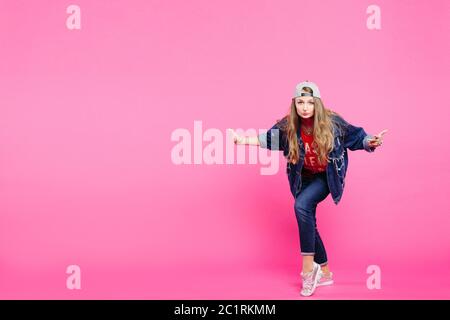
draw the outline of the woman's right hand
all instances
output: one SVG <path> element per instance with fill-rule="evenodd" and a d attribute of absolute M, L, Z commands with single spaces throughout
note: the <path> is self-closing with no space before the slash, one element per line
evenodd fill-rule
<path fill-rule="evenodd" d="M 233 129 L 230 129 L 233 136 L 233 140 L 235 144 L 242 144 L 244 140 L 244 138 L 236 133 Z"/>

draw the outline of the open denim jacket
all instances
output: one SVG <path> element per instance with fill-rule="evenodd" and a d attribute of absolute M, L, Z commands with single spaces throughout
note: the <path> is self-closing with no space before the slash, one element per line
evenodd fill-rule
<path fill-rule="evenodd" d="M 353 125 L 349 123 L 340 116 L 336 115 L 332 115 L 332 119 L 334 131 L 334 147 L 329 156 L 330 160 L 326 168 L 326 174 L 329 188 L 333 201 L 337 205 L 342 197 L 345 184 L 345 180 L 348 164 L 348 153 L 347 149 L 353 150 L 365 150 L 368 152 L 374 152 L 375 147 L 369 147 L 368 142 L 373 136 L 366 133 L 364 129 Z M 280 128 L 288 121 L 286 116 L 266 132 L 262 133 L 258 137 L 261 147 L 273 150 L 278 150 L 283 151 L 283 155 L 287 158 L 289 150 L 288 142 L 286 132 Z M 295 199 L 300 191 L 302 181 L 301 174 L 304 161 L 305 150 L 303 142 L 301 138 L 300 128 L 297 133 L 298 143 L 299 141 L 300 158 L 298 162 L 294 164 L 288 162 L 286 171 L 288 178 L 291 192 Z"/>

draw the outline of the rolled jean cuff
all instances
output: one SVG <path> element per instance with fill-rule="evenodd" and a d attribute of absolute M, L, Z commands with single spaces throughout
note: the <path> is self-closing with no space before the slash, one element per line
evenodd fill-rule
<path fill-rule="evenodd" d="M 301 255 L 304 256 L 314 256 L 315 254 L 315 252 L 301 252 Z"/>
<path fill-rule="evenodd" d="M 319 263 L 319 264 L 321 267 L 327 265 L 328 263 L 328 261 L 327 261 L 323 263 Z"/>

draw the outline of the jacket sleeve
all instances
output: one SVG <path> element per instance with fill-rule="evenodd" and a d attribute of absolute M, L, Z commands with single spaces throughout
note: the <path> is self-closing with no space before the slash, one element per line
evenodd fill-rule
<path fill-rule="evenodd" d="M 261 147 L 272 150 L 280 150 L 284 151 L 287 147 L 287 138 L 285 130 L 281 128 L 283 128 L 287 121 L 287 118 L 283 118 L 272 126 L 269 130 L 258 135 L 258 139 Z"/>
<path fill-rule="evenodd" d="M 358 150 L 365 150 L 368 152 L 374 152 L 375 147 L 369 147 L 369 140 L 373 138 L 373 135 L 369 134 L 361 127 L 352 125 L 348 122 L 342 118 L 340 118 L 340 122 L 343 124 L 344 130 L 344 147 L 349 149 L 353 151 Z"/>

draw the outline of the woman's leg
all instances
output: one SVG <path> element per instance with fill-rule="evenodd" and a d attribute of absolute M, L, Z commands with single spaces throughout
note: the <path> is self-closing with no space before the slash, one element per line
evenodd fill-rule
<path fill-rule="evenodd" d="M 327 276 L 328 276 L 330 272 L 328 264 L 328 261 L 326 253 L 325 248 L 319 234 L 317 228 L 316 230 L 316 253 L 314 257 L 314 261 L 320 265 L 321 269 L 322 272 Z"/>
<path fill-rule="evenodd" d="M 316 226 L 315 233 L 315 252 L 314 261 L 320 265 L 323 266 L 327 265 L 328 261 L 327 255 L 326 252 L 325 247 L 321 238 L 318 230 Z"/>
<path fill-rule="evenodd" d="M 302 271 L 305 275 L 305 273 L 309 273 L 313 270 L 313 266 L 314 256 L 312 255 L 302 255 Z"/>
<path fill-rule="evenodd" d="M 320 238 L 318 245 L 316 247 L 316 219 L 315 215 L 317 204 L 326 198 L 329 193 L 328 185 L 325 174 L 318 174 L 311 178 L 302 181 L 302 186 L 298 196 L 295 200 L 294 208 L 299 228 L 301 253 L 303 257 L 303 272 L 305 273 L 312 272 L 315 253 L 323 256 L 318 256 L 319 259 L 323 260 L 324 248 Z"/>
<path fill-rule="evenodd" d="M 321 265 L 321 270 L 324 275 L 328 277 L 330 276 L 330 272 L 329 268 L 328 263 L 324 265 Z"/>
<path fill-rule="evenodd" d="M 316 221 L 316 225 L 315 232 L 316 236 L 315 245 L 316 252 L 314 256 L 314 261 L 320 265 L 322 273 L 326 276 L 330 276 L 330 272 L 328 264 L 328 260 L 326 252 L 325 247 L 319 233 L 317 226 L 317 218 Z"/>
<path fill-rule="evenodd" d="M 317 220 L 316 218 L 315 231 L 315 247 L 316 253 L 315 251 L 314 261 L 320 265 L 322 267 L 326 266 L 328 264 L 328 260 L 326 252 L 325 247 L 319 233 L 317 226 Z M 316 216 L 315 211 L 314 209 L 314 216 Z"/>

